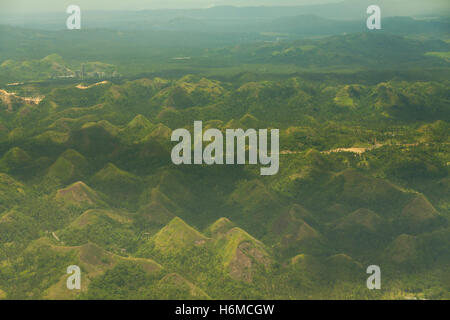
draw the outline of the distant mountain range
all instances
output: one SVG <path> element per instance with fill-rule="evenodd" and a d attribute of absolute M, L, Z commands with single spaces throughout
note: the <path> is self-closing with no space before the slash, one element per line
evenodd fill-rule
<path fill-rule="evenodd" d="M 429 19 L 423 21 L 399 19 L 389 26 L 394 33 L 397 22 L 403 29 L 406 22 L 410 32 L 418 28 L 423 32 L 424 25 L 430 24 L 427 28 L 439 29 L 443 32 L 449 32 L 448 19 L 449 11 L 447 5 L 430 5 L 420 13 L 409 2 L 399 1 L 404 4 L 393 6 L 391 2 L 382 1 L 348 0 L 341 3 L 301 6 L 245 7 L 219 6 L 206 9 L 177 9 L 130 11 L 83 11 L 82 28 L 140 29 L 222 32 L 258 32 L 282 30 L 295 33 L 301 28 L 303 34 L 334 34 L 338 32 L 350 32 L 365 28 L 366 10 L 369 5 L 378 4 L 382 7 L 382 18 L 392 18 L 402 16 L 414 16 Z M 4 15 L 0 14 L 1 23 L 34 28 L 53 29 L 64 29 L 67 15 L 63 13 L 41 13 L 22 15 Z M 437 24 L 437 19 L 447 19 L 446 24 Z"/>

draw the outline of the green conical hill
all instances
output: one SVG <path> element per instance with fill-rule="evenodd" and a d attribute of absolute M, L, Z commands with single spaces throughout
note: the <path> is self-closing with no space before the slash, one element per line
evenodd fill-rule
<path fill-rule="evenodd" d="M 201 246 L 205 244 L 209 239 L 203 235 L 193 228 L 187 224 L 180 218 L 176 217 L 167 225 L 156 234 L 152 240 L 156 249 L 164 253 L 169 253 L 174 252 L 188 248 L 192 246 Z"/>
<path fill-rule="evenodd" d="M 60 203 L 65 206 L 69 205 L 70 206 L 80 207 L 89 206 L 98 206 L 104 204 L 97 193 L 83 182 L 79 181 L 79 182 L 74 183 L 67 187 L 59 190 L 56 192 L 55 199 Z"/>
<path fill-rule="evenodd" d="M 64 183 L 69 183 L 75 180 L 78 180 L 84 177 L 87 172 L 89 164 L 85 157 L 73 149 L 69 149 L 59 156 L 57 160 L 50 167 L 47 174 L 48 177 L 57 179 Z"/>

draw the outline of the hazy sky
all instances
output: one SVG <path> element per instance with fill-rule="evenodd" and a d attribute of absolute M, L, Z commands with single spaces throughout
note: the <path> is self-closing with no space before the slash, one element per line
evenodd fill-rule
<path fill-rule="evenodd" d="M 371 2 L 367 0 L 0 0 L 0 15 L 10 12 L 20 13 L 33 12 L 64 12 L 68 5 L 73 4 L 79 5 L 84 10 L 136 10 L 166 8 L 205 8 L 220 5 L 247 6 L 268 6 L 318 4 L 325 3 L 340 2 L 344 1 L 349 2 Z M 450 0 L 372 0 L 373 4 L 382 4 L 386 9 L 401 13 L 403 10 L 416 13 L 420 13 L 420 11 L 434 11 L 441 12 L 442 10 L 447 11 L 450 7 Z"/>
<path fill-rule="evenodd" d="M 82 9 L 89 10 L 136 10 L 160 8 L 205 8 L 217 5 L 250 6 L 285 5 L 300 5 L 339 2 L 343 0 L 0 0 L 0 11 L 18 11 L 22 12 L 31 11 L 57 11 L 64 10 L 68 5 L 73 4 L 79 5 Z"/>

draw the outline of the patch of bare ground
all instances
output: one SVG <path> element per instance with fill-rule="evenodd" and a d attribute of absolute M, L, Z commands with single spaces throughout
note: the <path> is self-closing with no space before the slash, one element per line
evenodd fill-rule
<path fill-rule="evenodd" d="M 83 86 L 85 85 L 79 84 L 75 87 L 82 90 L 84 90 L 89 89 L 96 86 L 109 83 L 108 81 L 103 81 L 87 86 Z"/>
<path fill-rule="evenodd" d="M 0 99 L 7 107 L 8 111 L 12 111 L 13 103 L 16 102 L 20 102 L 32 105 L 38 105 L 44 98 L 44 96 L 28 97 L 23 97 L 19 96 L 12 92 L 8 92 L 4 90 L 0 89 Z"/>
<path fill-rule="evenodd" d="M 264 251 L 254 246 L 248 242 L 242 242 L 238 247 L 235 252 L 233 259 L 229 262 L 229 274 L 232 279 L 238 280 L 246 282 L 252 282 L 253 277 L 254 267 L 259 264 L 269 268 L 270 263 L 270 259 Z"/>

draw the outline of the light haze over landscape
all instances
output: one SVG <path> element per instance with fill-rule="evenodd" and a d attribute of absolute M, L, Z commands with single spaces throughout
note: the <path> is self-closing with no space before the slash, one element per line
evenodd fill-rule
<path fill-rule="evenodd" d="M 52 12 L 63 11 L 68 5 L 75 4 L 86 10 L 132 10 L 166 9 L 207 8 L 217 6 L 237 6 L 241 7 L 252 6 L 291 6 L 318 5 L 328 3 L 335 3 L 358 4 L 368 2 L 365 0 L 319 0 L 315 1 L 311 0 L 217 0 L 134 0 L 127 1 L 115 0 L 79 0 L 75 1 L 69 0 L 43 0 L 39 1 L 27 0 L 4 0 L 0 6 L 1 12 L 8 13 Z M 426 13 L 440 13 L 449 11 L 448 1 L 444 0 L 432 0 L 428 1 L 414 0 L 398 0 L 392 1 L 382 0 L 370 1 L 370 4 L 377 4 L 397 15 L 406 15 Z"/>

